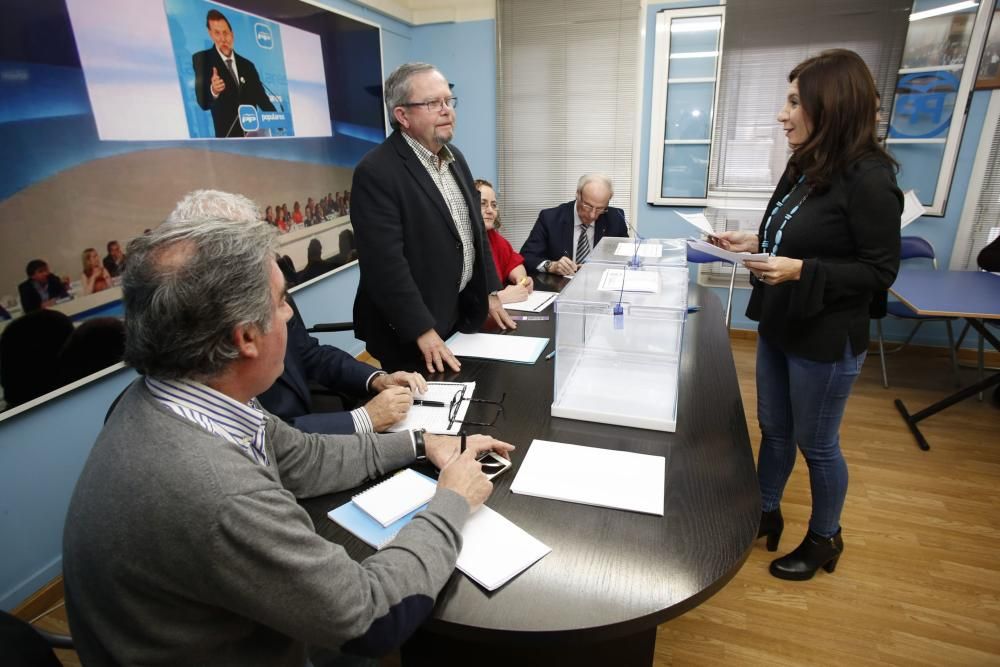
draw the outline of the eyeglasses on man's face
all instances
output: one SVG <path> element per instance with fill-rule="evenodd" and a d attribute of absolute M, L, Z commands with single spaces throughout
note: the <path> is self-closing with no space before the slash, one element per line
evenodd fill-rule
<path fill-rule="evenodd" d="M 439 113 L 446 106 L 451 109 L 457 108 L 458 98 L 454 97 L 449 97 L 451 98 L 430 100 L 421 102 L 411 102 L 402 104 L 399 106 L 408 107 L 422 107 L 432 113 Z"/>
<path fill-rule="evenodd" d="M 600 207 L 592 205 L 586 202 L 578 194 L 577 199 L 578 206 L 585 212 L 594 215 L 602 215 L 608 210 L 607 206 Z"/>

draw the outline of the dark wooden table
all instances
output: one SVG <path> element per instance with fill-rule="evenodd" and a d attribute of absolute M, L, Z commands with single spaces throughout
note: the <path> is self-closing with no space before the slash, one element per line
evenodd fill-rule
<path fill-rule="evenodd" d="M 521 665 L 651 665 L 656 626 L 697 606 L 718 591 L 736 574 L 750 552 L 760 518 L 760 498 L 736 372 L 719 300 L 704 287 L 693 288 L 689 300 L 702 309 L 689 315 L 684 334 L 676 434 L 550 417 L 553 388 L 552 362 L 541 359 L 532 366 L 464 359 L 461 373 L 443 379 L 477 381 L 476 397 L 492 399 L 506 391 L 504 410 L 494 429 L 477 429 L 517 445 L 511 470 L 498 478 L 488 505 L 551 547 L 553 552 L 491 594 L 457 571 L 440 594 L 432 617 L 401 651 L 406 664 Z M 512 494 L 509 489 L 531 441 L 535 438 L 664 456 L 666 460 L 665 515 L 660 517 Z M 320 534 L 341 544 L 359 561 L 374 551 L 325 517 L 325 512 L 349 500 L 351 492 L 305 501 Z M 550 321 L 520 322 L 517 334 L 553 337 L 554 345 L 555 314 Z M 495 407 L 472 404 L 468 419 L 488 419 Z"/>

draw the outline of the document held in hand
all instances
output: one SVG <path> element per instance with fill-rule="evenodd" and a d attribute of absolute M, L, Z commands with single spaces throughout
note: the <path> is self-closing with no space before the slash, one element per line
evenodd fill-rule
<path fill-rule="evenodd" d="M 696 239 L 689 239 L 688 245 L 698 251 L 717 257 L 721 260 L 740 265 L 746 260 L 757 261 L 765 261 L 769 258 L 767 253 L 734 252 L 726 250 L 707 242 Z"/>

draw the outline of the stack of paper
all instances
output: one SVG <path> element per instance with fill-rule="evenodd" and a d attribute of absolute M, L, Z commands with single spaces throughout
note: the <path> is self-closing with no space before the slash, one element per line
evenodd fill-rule
<path fill-rule="evenodd" d="M 629 510 L 663 516 L 664 510 L 665 457 L 539 440 L 534 439 L 511 486 L 511 492 L 532 496 L 598 506 Z"/>
<path fill-rule="evenodd" d="M 535 362 L 548 343 L 549 338 L 493 334 L 466 334 L 458 332 L 445 342 L 454 355 L 461 357 L 469 357 L 531 364 Z"/>
<path fill-rule="evenodd" d="M 436 490 L 435 481 L 411 469 L 405 469 L 381 483 L 352 498 L 352 502 L 383 526 L 387 527 L 415 509 L 428 503 Z"/>
<path fill-rule="evenodd" d="M 722 261 L 728 262 L 741 265 L 743 261 L 749 260 L 756 261 L 765 261 L 769 258 L 767 253 L 732 252 L 698 239 L 692 239 L 687 242 L 689 246 L 704 253 L 717 257 Z"/>
<path fill-rule="evenodd" d="M 550 548 L 489 507 L 483 506 L 467 520 L 462 532 L 463 546 L 457 561 L 457 568 L 489 592 L 496 589 L 552 551 Z M 388 526 L 380 525 L 353 500 L 327 513 L 329 518 L 374 548 L 381 549 L 395 538 L 399 531 L 420 511 L 426 508 L 426 501 Z M 406 470 L 428 482 L 434 487 L 436 482 L 411 470 Z M 374 488 L 382 488 L 384 483 Z"/>
<path fill-rule="evenodd" d="M 558 295 L 558 293 L 538 290 L 534 290 L 524 301 L 504 304 L 504 308 L 508 310 L 524 311 L 529 312 L 540 312 L 550 305 Z"/>
<path fill-rule="evenodd" d="M 662 256 L 662 246 L 658 243 L 644 243 L 638 244 L 638 249 L 636 243 L 623 242 L 619 242 L 616 247 L 614 254 L 617 256 L 632 257 L 637 254 L 640 257 L 658 258 Z"/>

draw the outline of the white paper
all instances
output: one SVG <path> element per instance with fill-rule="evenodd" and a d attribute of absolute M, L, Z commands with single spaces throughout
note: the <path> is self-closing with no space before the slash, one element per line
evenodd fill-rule
<path fill-rule="evenodd" d="M 734 252 L 722 249 L 710 243 L 696 239 L 688 239 L 689 246 L 697 250 L 729 262 L 741 265 L 745 260 L 758 261 L 765 261 L 769 258 L 767 253 L 762 253 Z"/>
<path fill-rule="evenodd" d="M 917 219 L 925 213 L 927 209 L 921 203 L 914 190 L 910 189 L 904 193 L 904 208 L 901 217 L 901 228 L 905 227 L 912 222 Z"/>
<path fill-rule="evenodd" d="M 405 469 L 400 472 L 362 493 L 353 497 L 352 501 L 366 513 L 380 523 L 383 527 L 387 527 L 402 517 L 430 501 L 436 490 L 436 482 L 410 469 Z"/>
<path fill-rule="evenodd" d="M 548 338 L 495 334 L 466 334 L 458 332 L 445 342 L 454 355 L 462 357 L 469 357 L 531 364 L 535 362 L 548 343 Z"/>
<path fill-rule="evenodd" d="M 463 546 L 457 561 L 457 568 L 487 590 L 493 591 L 552 551 L 550 548 L 498 513 L 486 506 L 482 506 L 477 512 L 469 517 L 462 531 Z"/>
<path fill-rule="evenodd" d="M 512 303 L 505 303 L 504 308 L 508 310 L 531 312 L 540 312 L 550 305 L 559 294 L 554 292 L 535 290 L 523 301 Z"/>
<path fill-rule="evenodd" d="M 662 516 L 664 512 L 665 457 L 589 447 L 541 440 L 533 440 L 510 488 L 513 493 L 611 508 L 623 509 Z"/>
<path fill-rule="evenodd" d="M 703 213 L 701 212 L 690 214 L 681 213 L 680 211 L 674 210 L 675 213 L 684 220 L 698 229 L 703 233 L 711 237 L 715 237 L 716 233 L 711 224 Z"/>
<path fill-rule="evenodd" d="M 615 269 L 606 269 L 602 275 L 598 288 L 598 291 L 658 293 L 660 289 L 659 273 L 655 271 L 646 271 Z"/>
<path fill-rule="evenodd" d="M 391 432 L 398 432 L 412 429 L 425 429 L 428 433 L 457 435 L 461 428 L 461 423 L 469 407 L 469 401 L 464 399 L 458 411 L 456 420 L 449 428 L 448 416 L 451 400 L 461 389 L 464 384 L 466 388 L 464 398 L 468 399 L 472 398 L 476 386 L 476 382 L 428 382 L 428 391 L 422 394 L 414 394 L 414 399 L 422 399 L 444 403 L 444 407 L 413 405 L 404 419 L 387 430 Z"/>
<path fill-rule="evenodd" d="M 662 246 L 658 243 L 640 243 L 638 246 L 638 257 L 647 257 L 658 258 L 662 256 Z M 617 256 L 632 257 L 636 255 L 636 243 L 622 242 L 617 244 L 614 254 Z"/>

